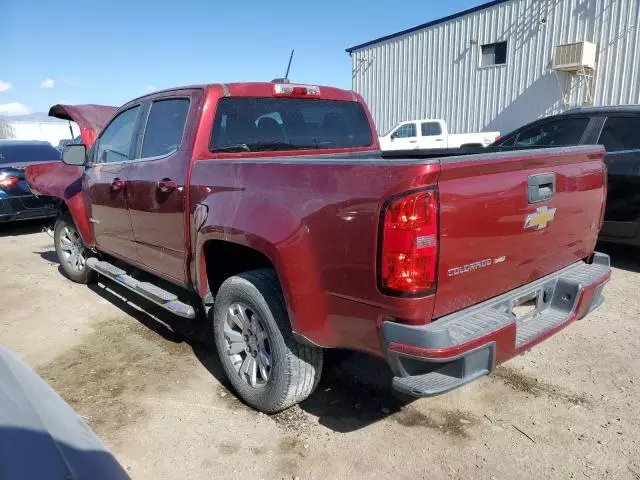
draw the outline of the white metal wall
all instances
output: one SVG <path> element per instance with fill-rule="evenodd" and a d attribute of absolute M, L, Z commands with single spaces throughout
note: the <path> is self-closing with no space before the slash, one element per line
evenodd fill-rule
<path fill-rule="evenodd" d="M 47 141 L 56 147 L 61 139 L 68 139 L 72 138 L 69 128 L 69 122 L 65 121 L 50 122 L 24 121 L 17 121 L 5 120 L 5 133 L 4 138 L 20 140 L 36 140 Z M 72 128 L 75 136 L 80 134 L 78 126 L 75 122 L 71 122 Z"/>
<path fill-rule="evenodd" d="M 454 134 L 483 130 L 507 132 L 539 117 L 562 111 L 569 107 L 582 104 L 587 98 L 585 89 L 567 74 L 551 70 L 553 46 L 585 40 L 597 44 L 597 62 L 594 90 L 594 105 L 640 103 L 640 0 L 512 0 L 433 26 L 352 51 L 353 89 L 362 94 L 370 107 L 380 135 L 401 120 L 424 118 L 444 118 Z M 480 44 L 508 41 L 507 65 L 480 68 Z"/>

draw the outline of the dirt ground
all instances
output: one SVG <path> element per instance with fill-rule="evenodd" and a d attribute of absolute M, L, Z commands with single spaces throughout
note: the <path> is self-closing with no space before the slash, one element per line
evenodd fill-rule
<path fill-rule="evenodd" d="M 20 355 L 88 422 L 134 479 L 219 479 L 247 477 L 259 479 L 415 478 L 492 479 L 539 478 L 640 479 L 640 250 L 602 246 L 613 257 L 614 275 L 605 292 L 606 302 L 599 310 L 473 384 L 441 397 L 401 403 L 387 390 L 390 377 L 385 363 L 363 355 L 332 351 L 316 394 L 299 406 L 274 416 L 259 414 L 239 402 L 227 387 L 204 322 L 190 323 L 173 318 L 110 283 L 89 287 L 73 284 L 60 274 L 51 238 L 41 231 L 42 222 L 0 228 L 0 342 Z"/>

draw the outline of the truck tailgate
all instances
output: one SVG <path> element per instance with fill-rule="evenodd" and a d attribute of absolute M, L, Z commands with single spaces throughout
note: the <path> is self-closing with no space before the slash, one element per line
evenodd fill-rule
<path fill-rule="evenodd" d="M 526 284 L 589 256 L 593 250 L 599 229 L 605 194 L 604 150 L 598 145 L 495 153 L 442 159 L 439 182 L 440 208 L 440 246 L 436 298 L 433 318 L 437 318 Z"/>

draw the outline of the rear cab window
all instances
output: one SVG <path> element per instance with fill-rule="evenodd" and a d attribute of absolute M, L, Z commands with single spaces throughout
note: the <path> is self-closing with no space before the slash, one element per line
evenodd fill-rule
<path fill-rule="evenodd" d="M 214 121 L 209 148 L 213 152 L 254 152 L 296 150 L 314 150 L 367 147 L 373 144 L 372 132 L 365 111 L 359 102 L 335 100 L 284 98 L 226 97 L 219 101 Z"/>

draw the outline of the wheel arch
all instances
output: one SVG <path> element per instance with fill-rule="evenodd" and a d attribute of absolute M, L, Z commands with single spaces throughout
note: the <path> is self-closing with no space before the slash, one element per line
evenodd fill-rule
<path fill-rule="evenodd" d="M 265 268 L 274 269 L 285 298 L 285 305 L 291 315 L 291 302 L 290 289 L 283 271 L 283 264 L 275 246 L 265 239 L 256 235 L 236 231 L 226 233 L 221 232 L 213 233 L 199 233 L 196 245 L 195 272 L 196 290 L 201 298 L 205 298 L 209 293 L 215 297 L 215 293 L 224 280 L 239 273 L 251 270 Z"/>
<path fill-rule="evenodd" d="M 62 199 L 60 207 L 60 212 L 70 216 L 82 238 L 84 244 L 88 247 L 93 248 L 95 245 L 95 241 L 89 221 L 89 215 L 83 198 L 82 191 L 69 198 Z"/>

